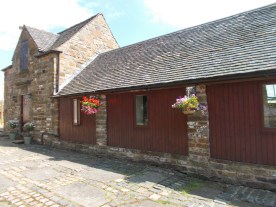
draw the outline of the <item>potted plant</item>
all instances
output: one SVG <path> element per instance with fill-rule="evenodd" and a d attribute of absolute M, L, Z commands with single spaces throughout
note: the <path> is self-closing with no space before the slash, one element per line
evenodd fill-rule
<path fill-rule="evenodd" d="M 35 126 L 32 122 L 28 122 L 26 123 L 25 123 L 23 127 L 24 131 L 26 131 L 26 134 L 24 134 L 24 144 L 30 144 L 32 139 L 31 132 L 32 131 L 34 130 Z"/>
<path fill-rule="evenodd" d="M 9 134 L 9 138 L 12 140 L 14 140 L 16 136 L 17 132 L 15 129 L 18 127 L 19 123 L 19 121 L 17 120 L 9 120 L 7 123 L 7 124 L 11 130 Z"/>
<path fill-rule="evenodd" d="M 194 94 L 190 96 L 191 97 L 184 95 L 186 96 L 182 97 L 181 96 L 176 99 L 176 104 L 175 102 L 172 106 L 172 108 L 177 108 L 181 109 L 183 113 L 188 115 L 191 114 L 195 113 L 195 111 L 201 111 L 203 114 L 206 110 L 206 106 L 199 104 L 198 99 Z"/>
<path fill-rule="evenodd" d="M 84 96 L 82 101 L 80 101 L 81 105 L 81 110 L 83 113 L 88 115 L 95 114 L 98 112 L 98 108 L 100 105 L 100 100 L 94 97 L 87 98 L 89 97 L 85 96 Z"/>

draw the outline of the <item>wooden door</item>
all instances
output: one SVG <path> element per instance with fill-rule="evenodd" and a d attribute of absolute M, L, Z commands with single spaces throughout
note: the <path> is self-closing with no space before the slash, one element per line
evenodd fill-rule
<path fill-rule="evenodd" d="M 30 108 L 29 105 L 30 107 L 29 99 L 29 95 L 22 95 L 21 98 L 21 111 L 22 123 L 22 127 L 26 122 L 30 121 L 29 108 Z"/>

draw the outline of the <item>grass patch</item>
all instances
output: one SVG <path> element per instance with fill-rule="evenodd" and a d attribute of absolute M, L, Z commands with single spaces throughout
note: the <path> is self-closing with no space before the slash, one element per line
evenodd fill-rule
<path fill-rule="evenodd" d="M 163 205 L 173 205 L 174 203 L 169 201 L 163 200 L 158 200 L 157 202 Z"/>
<path fill-rule="evenodd" d="M 179 189 L 180 193 L 184 195 L 189 195 L 190 192 L 203 186 L 203 181 L 197 180 L 193 179 L 195 180 L 191 180 L 187 185 L 182 187 L 182 188 Z"/>

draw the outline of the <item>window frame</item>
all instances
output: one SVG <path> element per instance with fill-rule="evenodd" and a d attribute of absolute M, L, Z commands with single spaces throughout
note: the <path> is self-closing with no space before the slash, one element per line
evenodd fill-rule
<path fill-rule="evenodd" d="M 72 113 L 73 111 L 72 122 L 73 126 L 80 126 L 81 124 L 80 120 L 81 118 L 80 119 L 81 114 L 80 107 L 80 99 L 78 98 L 73 98 L 72 101 Z M 77 122 L 75 122 L 75 100 L 77 104 L 77 112 L 76 110 L 77 114 Z"/>
<path fill-rule="evenodd" d="M 29 42 L 28 40 L 25 40 L 21 41 L 20 45 L 19 58 L 20 56 L 19 68 L 20 72 L 23 72 L 28 71 L 29 59 L 28 60 L 29 56 Z M 25 44 L 27 48 L 26 54 L 24 53 L 25 54 L 23 58 L 23 45 Z M 26 67 L 23 67 L 23 62 L 21 61 L 25 60 L 26 62 Z"/>
<path fill-rule="evenodd" d="M 262 81 L 260 84 L 260 97 L 261 113 L 261 128 L 263 133 L 274 133 L 272 134 L 276 133 L 276 127 L 273 128 L 265 127 L 265 123 L 264 118 L 265 120 L 264 113 L 264 91 L 263 89 L 264 85 L 268 85 L 275 84 L 276 86 L 276 80 L 271 80 L 267 81 Z"/>
<path fill-rule="evenodd" d="M 143 93 L 137 93 L 133 95 L 134 105 L 134 111 L 133 109 L 134 117 L 133 115 L 134 119 L 133 120 L 134 128 L 149 128 L 150 126 L 150 112 L 149 114 L 150 110 L 149 99 L 149 94 Z M 147 98 L 147 116 L 148 120 L 147 125 L 138 125 L 136 121 L 136 97 L 139 96 L 146 96 Z"/>

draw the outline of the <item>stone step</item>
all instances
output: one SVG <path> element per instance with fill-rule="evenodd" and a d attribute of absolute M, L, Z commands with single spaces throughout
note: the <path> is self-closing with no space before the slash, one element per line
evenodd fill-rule
<path fill-rule="evenodd" d="M 12 141 L 12 143 L 17 144 L 24 144 L 24 140 L 16 140 Z"/>

